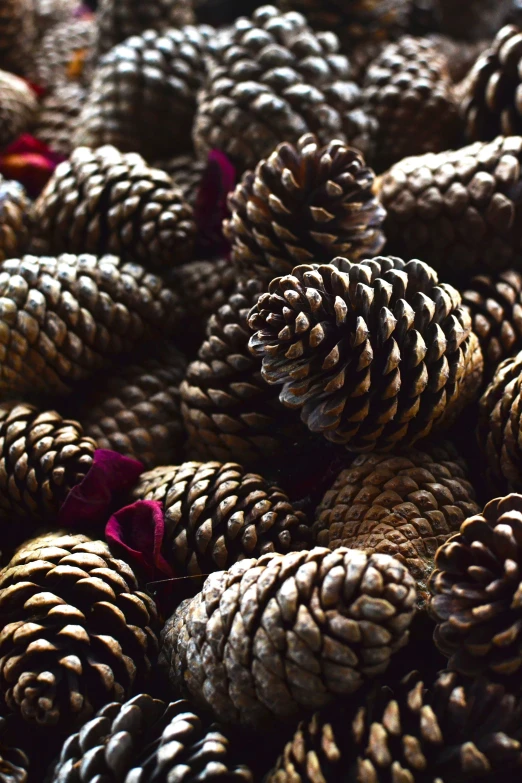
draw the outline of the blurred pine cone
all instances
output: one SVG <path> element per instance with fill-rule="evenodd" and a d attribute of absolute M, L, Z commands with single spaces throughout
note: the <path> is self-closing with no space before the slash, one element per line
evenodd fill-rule
<path fill-rule="evenodd" d="M 191 257 L 196 232 L 193 211 L 165 173 L 149 167 L 140 155 L 133 153 L 120 153 L 114 146 L 104 146 L 94 150 L 84 147 L 75 149 L 69 160 L 59 165 L 35 204 L 34 213 L 38 236 L 48 243 L 50 251 L 55 253 L 70 252 L 115 253 L 124 261 L 135 261 L 146 264 L 147 268 L 157 269 L 181 263 Z"/>
<path fill-rule="evenodd" d="M 479 512 L 473 488 L 467 478 L 466 467 L 449 444 L 442 444 L 435 459 L 428 450 L 408 449 L 393 455 L 373 453 L 357 457 L 350 467 L 340 473 L 316 510 L 316 521 L 314 525 L 314 542 L 334 550 L 339 546 L 390 555 L 406 566 L 417 582 L 419 599 L 427 599 L 427 581 L 433 569 L 433 560 L 437 549 L 460 525 L 467 517 Z"/>
<path fill-rule="evenodd" d="M 97 50 L 99 55 L 103 54 L 132 35 L 141 35 L 144 30 L 154 30 L 163 31 L 169 28 L 177 28 L 195 23 L 192 0 L 142 0 L 99 0 L 96 17 L 97 27 Z"/>
<path fill-rule="evenodd" d="M 12 180 L 6 180 L 0 176 L 0 261 L 25 253 L 29 245 L 32 225 L 30 213 L 31 203 L 22 185 Z"/>
<path fill-rule="evenodd" d="M 30 761 L 26 754 L 20 749 L 14 746 L 6 734 L 8 729 L 8 722 L 4 717 L 0 717 L 0 779 L 1 783 L 27 783 L 28 779 L 28 770 L 30 765 Z"/>
<path fill-rule="evenodd" d="M 499 29 L 508 11 L 511 0 L 472 0 L 435 0 L 436 12 L 441 30 L 448 35 L 458 39 L 470 40 L 491 39 Z"/>
<path fill-rule="evenodd" d="M 471 677 L 484 673 L 494 677 L 500 675 L 513 677 L 513 683 L 519 691 L 522 660 L 522 645 L 520 596 L 522 589 L 520 565 L 522 557 L 522 496 L 513 494 L 489 501 L 482 513 L 471 517 L 462 524 L 460 532 L 451 538 L 438 550 L 435 560 L 436 570 L 429 581 L 432 592 L 431 611 L 438 623 L 434 638 L 438 648 L 449 658 L 448 667 Z"/>
<path fill-rule="evenodd" d="M 459 150 L 408 158 L 395 165 L 379 181 L 378 194 L 387 212 L 384 229 L 391 251 L 410 257 L 420 257 L 450 279 L 462 280 L 467 287 L 470 275 L 492 270 L 499 271 L 519 265 L 522 245 L 519 227 L 522 220 L 522 192 L 521 181 L 522 137 L 497 138 L 492 143 L 476 143 Z"/>
<path fill-rule="evenodd" d="M 93 62 L 93 53 L 96 35 L 96 26 L 93 18 L 74 17 L 68 20 L 50 28 L 39 43 L 35 53 L 35 79 L 40 86 L 52 89 L 70 81 L 79 83 L 85 88 L 89 87 L 92 76 Z"/>
<path fill-rule="evenodd" d="M 522 351 L 515 356 L 507 359 L 499 365 L 493 378 L 480 400 L 480 409 L 478 438 L 486 464 L 488 476 L 492 489 L 498 492 L 511 491 L 522 491 L 522 455 L 521 451 L 522 425 Z"/>
<path fill-rule="evenodd" d="M 65 157 L 69 157 L 73 149 L 72 135 L 86 97 L 86 90 L 79 82 L 64 82 L 47 94 L 42 100 L 33 131 L 36 138 L 44 143 L 53 151 Z"/>
<path fill-rule="evenodd" d="M 255 167 L 260 159 L 268 157 L 281 141 L 295 142 L 306 132 L 316 133 L 321 143 L 326 143 L 335 138 L 356 143 L 363 153 L 373 137 L 375 123 L 363 109 L 360 88 L 350 80 L 350 66 L 346 57 L 338 53 L 339 43 L 334 33 L 312 33 L 302 16 L 295 13 L 281 14 L 272 6 L 264 6 L 255 11 L 251 19 L 239 18 L 231 29 L 224 31 L 216 38 L 208 82 L 201 96 L 194 126 L 194 143 L 200 158 L 205 158 L 212 147 L 223 150 L 241 172 Z"/>
<path fill-rule="evenodd" d="M 495 373 L 501 361 L 512 356 L 522 348 L 522 274 L 513 270 L 508 270 L 496 275 L 479 275 L 469 280 L 469 289 L 462 293 L 463 304 L 468 310 L 472 318 L 473 330 L 479 338 L 485 362 L 485 380 L 490 381 Z"/>
<path fill-rule="evenodd" d="M 111 143 L 122 152 L 138 152 L 148 160 L 170 155 L 191 148 L 191 133 L 196 107 L 196 96 L 203 83 L 205 71 L 204 56 L 214 28 L 187 26 L 181 29 L 169 29 L 163 33 L 151 30 L 135 35 L 112 49 L 103 58 L 94 74 L 88 97 L 84 104 L 74 136 L 74 146 L 98 147 Z"/>
<path fill-rule="evenodd" d="M 50 779 L 50 783 L 78 783 L 80 773 L 82 783 L 98 783 L 104 779 L 118 783 L 146 783 L 153 781 L 160 783 L 177 780 L 187 783 L 206 781 L 221 781 L 225 783 L 252 783 L 253 777 L 247 767 L 231 764 L 229 742 L 217 724 L 209 726 L 193 711 L 187 701 L 181 700 L 168 704 L 143 693 L 122 704 L 110 703 L 103 707 L 81 732 L 71 735 L 65 743 L 58 762 Z"/>
<path fill-rule="evenodd" d="M 179 466 L 161 467 L 142 474 L 132 494 L 133 500 L 150 500 L 163 502 L 166 531 L 162 553 L 178 575 L 200 575 L 228 568 L 239 560 L 275 552 L 286 552 L 310 548 L 311 532 L 304 514 L 295 510 L 284 492 L 258 475 L 246 472 L 239 464 L 212 462 L 187 462 Z"/>
<path fill-rule="evenodd" d="M 0 71 L 0 147 L 5 147 L 15 140 L 19 135 L 28 130 L 36 115 L 37 109 L 37 102 L 36 95 L 24 80 L 13 74 L 5 71 Z"/>
<path fill-rule="evenodd" d="M 167 463 L 180 461 L 185 433 L 180 411 L 179 385 L 185 373 L 186 361 L 182 354 L 170 345 L 165 344 L 141 361 L 138 356 L 134 363 L 121 366 L 113 366 L 111 374 L 102 376 L 74 409 L 86 435 L 95 440 L 98 448 L 110 449 L 140 461 L 148 468 Z"/>
<path fill-rule="evenodd" d="M 443 150 L 451 146 L 458 140 L 459 128 L 458 112 L 445 57 L 427 39 L 405 36 L 396 43 L 389 44 L 369 67 L 363 82 L 363 96 L 365 108 L 378 120 L 378 130 L 375 140 L 375 154 L 369 159 L 380 172 L 406 156 Z"/>
<path fill-rule="evenodd" d="M 446 60 L 447 69 L 453 83 L 460 83 L 465 77 L 477 59 L 489 46 L 490 40 L 488 39 L 470 42 L 440 34 L 432 34 L 427 37 L 429 41 Z"/>
<path fill-rule="evenodd" d="M 65 21 L 69 21 L 80 14 L 77 13 L 79 8 L 77 0 L 33 0 L 36 25 L 39 39 L 50 29 Z M 84 18 L 86 13 L 81 13 Z"/>
<path fill-rule="evenodd" d="M 522 708 L 520 701 L 502 687 L 480 679 L 471 683 L 461 680 L 456 673 L 443 671 L 427 691 L 417 672 L 413 672 L 392 689 L 384 686 L 370 694 L 360 706 L 331 707 L 315 714 L 308 723 L 301 723 L 292 739 L 286 746 L 274 769 L 266 778 L 267 783 L 330 783 L 357 779 L 361 783 L 387 782 L 400 783 L 461 783 L 478 780 L 493 781 L 493 773 L 515 783 L 522 767 L 522 754 L 520 749 Z M 508 777 L 515 771 L 517 778 Z"/>
<path fill-rule="evenodd" d="M 173 687 L 186 689 L 194 701 L 211 708 L 219 719 L 231 723 L 239 723 L 260 729 L 272 726 L 274 721 L 291 720 L 306 710 L 317 709 L 340 697 L 347 697 L 372 678 L 386 670 L 391 655 L 406 644 L 415 601 L 414 581 L 406 569 L 394 559 L 384 555 L 367 556 L 358 550 L 316 548 L 308 552 L 264 556 L 258 560 L 246 560 L 236 564 L 230 570 L 210 575 L 198 595 L 183 602 L 167 622 L 162 634 L 160 664 L 168 674 Z"/>
<path fill-rule="evenodd" d="M 253 172 L 247 172 L 228 200 L 232 216 L 224 224 L 224 233 L 232 244 L 232 260 L 243 273 L 252 274 L 268 281 L 274 276 L 288 274 L 298 263 L 329 263 L 335 256 L 344 255 L 354 262 L 377 255 L 384 245 L 385 238 L 381 228 L 386 214 L 373 194 L 374 174 L 366 165 L 360 152 L 334 140 L 323 148 L 312 134 L 306 134 L 294 146 L 287 142 L 280 144 L 267 160 L 262 160 Z"/>
<path fill-rule="evenodd" d="M 60 531 L 36 537 L 25 543 L 0 573 L 0 616 L 4 626 L 0 644 L 0 686 L 9 709 L 17 712 L 27 721 L 48 727 L 70 728 L 82 724 L 109 701 L 124 701 L 147 677 L 157 645 L 154 629 L 157 620 L 155 604 L 149 596 L 138 591 L 134 573 L 124 562 L 113 558 L 104 542 Z"/>
<path fill-rule="evenodd" d="M 262 358 L 262 376 L 270 384 L 283 386 L 278 399 L 285 405 L 301 412 L 301 418 L 310 430 L 353 451 L 389 450 L 398 444 L 411 445 L 435 428 L 448 425 L 475 395 L 481 383 L 483 362 L 477 336 L 472 332 L 470 314 L 462 308 L 460 295 L 452 286 L 438 283 L 436 272 L 418 259 L 407 262 L 391 257 L 378 257 L 355 264 L 341 257 L 328 265 L 303 265 L 295 268 L 292 274 L 274 280 L 250 313 L 249 324 L 254 333 L 248 344 L 254 355 Z"/>
<path fill-rule="evenodd" d="M 4 393 L 43 394 L 66 394 L 73 382 L 83 380 L 110 363 L 115 355 L 131 353 L 140 343 L 171 335 L 175 325 L 176 312 L 179 308 L 178 297 L 158 278 L 137 265 L 123 264 L 115 256 L 96 257 L 85 254 L 80 256 L 64 255 L 54 258 L 39 258 L 32 256 L 4 261 L 0 266 L 0 293 L 2 304 L 0 315 L 0 331 L 3 336 L 0 358 L 0 390 Z"/>
<path fill-rule="evenodd" d="M 43 519 L 47 521 L 55 517 L 71 489 L 82 481 L 92 464 L 95 449 L 99 446 L 93 439 L 84 434 L 81 426 L 77 421 L 64 419 L 55 410 L 41 411 L 31 405 L 13 402 L 0 404 L 0 516 L 6 518 L 14 516 L 29 517 L 33 523 Z"/>
<path fill-rule="evenodd" d="M 166 159 L 161 159 L 154 162 L 154 167 L 166 172 L 172 179 L 176 188 L 180 189 L 184 198 L 190 205 L 193 209 L 195 207 L 203 175 L 207 166 L 207 162 L 196 158 L 192 155 L 184 154 Z"/>
<path fill-rule="evenodd" d="M 35 14 L 33 0 L 2 0 L 0 8 L 0 68 L 7 71 L 25 75 L 31 73 L 36 35 Z M 0 92 L 4 93 L 5 87 L 1 83 Z"/>

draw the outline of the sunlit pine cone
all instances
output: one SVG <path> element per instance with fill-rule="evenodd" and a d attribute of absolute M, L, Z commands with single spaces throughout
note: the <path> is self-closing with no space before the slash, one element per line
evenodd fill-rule
<path fill-rule="evenodd" d="M 301 263 L 329 263 L 335 256 L 342 255 L 355 262 L 378 254 L 386 241 L 381 227 L 385 217 L 384 210 L 373 194 L 374 175 L 359 152 L 336 140 L 323 147 L 311 133 L 302 137 L 295 146 L 287 142 L 280 144 L 267 160 L 262 160 L 253 172 L 247 172 L 228 200 L 232 216 L 224 224 L 224 233 L 232 244 L 232 260 L 242 272 L 269 280 L 274 276 L 291 273 L 294 266 Z"/>
<path fill-rule="evenodd" d="M 500 686 L 481 678 L 468 684 L 455 673 L 442 671 L 428 690 L 416 671 L 391 688 L 382 687 L 371 693 L 360 706 L 341 705 L 327 708 L 299 726 L 293 738 L 286 746 L 274 769 L 266 778 L 267 783 L 334 783 L 342 780 L 356 780 L 360 783 L 383 783 L 401 781 L 412 783 L 460 783 L 466 781 L 493 780 L 492 773 L 514 783 L 522 770 L 521 729 L 522 708 L 520 700 Z"/>
<path fill-rule="evenodd" d="M 157 646 L 154 630 L 157 624 L 156 606 L 149 596 L 138 591 L 135 576 L 127 564 L 112 557 L 106 543 L 58 531 L 37 537 L 23 544 L 0 574 L 0 612 L 3 628 L 0 644 L 0 687 L 8 708 L 20 714 L 26 721 L 43 726 L 70 729 L 85 722 L 100 708 L 111 701 L 123 702 L 146 681 Z"/>
<path fill-rule="evenodd" d="M 341 471 L 317 508 L 314 529 L 315 544 L 335 549 L 340 546 L 393 556 L 407 567 L 417 583 L 419 599 L 427 599 L 427 582 L 433 570 L 433 561 L 436 551 L 467 517 L 479 512 L 473 488 L 467 478 L 466 468 L 448 443 L 446 449 L 443 443 L 434 456 L 420 444 L 420 449 L 410 449 L 390 455 L 372 453 L 358 456 L 349 468 Z"/>
<path fill-rule="evenodd" d="M 49 147 L 53 151 L 65 157 L 69 157 L 73 149 L 72 135 L 86 96 L 86 89 L 77 82 L 65 82 L 54 89 L 42 99 L 33 130 L 34 136 Z"/>
<path fill-rule="evenodd" d="M 24 80 L 6 71 L 0 71 L 0 148 L 8 145 L 24 132 L 28 131 L 36 115 L 37 109 L 37 102 L 36 95 Z"/>
<path fill-rule="evenodd" d="M 35 80 L 40 86 L 53 90 L 58 88 L 69 81 L 77 83 L 87 89 L 91 82 L 93 66 L 93 56 L 96 33 L 96 27 L 94 18 L 88 17 L 74 17 L 51 28 L 46 32 L 35 51 Z"/>
<path fill-rule="evenodd" d="M 0 176 L 0 262 L 8 258 L 15 257 L 26 252 L 30 242 L 32 225 L 31 216 L 31 202 L 21 184 L 13 180 L 6 180 Z"/>
<path fill-rule="evenodd" d="M 199 594 L 181 604 L 163 629 L 160 662 L 173 687 L 186 689 L 193 701 L 211 709 L 220 720 L 261 729 L 273 725 L 274 721 L 292 721 L 305 710 L 319 709 L 337 698 L 350 696 L 368 680 L 386 671 L 391 656 L 406 644 L 415 602 L 414 580 L 400 563 L 385 555 L 368 556 L 356 550 L 316 548 L 308 552 L 264 556 L 258 560 L 246 560 L 236 564 L 230 570 L 210 575 Z"/>
<path fill-rule="evenodd" d="M 477 338 L 471 330 L 471 318 L 461 305 L 460 294 L 451 286 L 438 283 L 436 272 L 418 259 L 407 262 L 391 257 L 379 257 L 356 264 L 341 258 L 328 265 L 303 265 L 295 268 L 292 274 L 273 280 L 250 313 L 249 324 L 254 333 L 249 344 L 253 354 L 262 359 L 262 376 L 268 383 L 282 387 L 279 397 L 282 404 L 301 413 L 301 419 L 313 433 L 322 433 L 327 440 L 344 445 L 352 451 L 390 450 L 398 444 L 411 445 L 435 428 L 447 426 L 474 396 L 480 387 L 483 361 Z"/>
<path fill-rule="evenodd" d="M 37 32 L 33 0 L 2 0 L 0 11 L 0 68 L 7 71 L 25 75 L 31 72 L 34 52 L 34 45 Z M 0 90 L 3 94 L 5 87 L 1 85 Z"/>
<path fill-rule="evenodd" d="M 161 552 L 178 575 L 199 575 L 230 567 L 239 560 L 275 552 L 283 553 L 309 548 L 312 539 L 307 520 L 303 512 L 295 510 L 284 492 L 278 486 L 273 486 L 261 476 L 246 472 L 239 464 L 212 462 L 187 462 L 179 466 L 160 467 L 142 474 L 132 493 L 132 499 L 160 501 L 163 505 L 166 531 Z"/>
<path fill-rule="evenodd" d="M 84 147 L 76 148 L 69 159 L 58 166 L 34 206 L 34 216 L 37 236 L 48 243 L 51 253 L 116 253 L 122 260 L 142 263 L 150 269 L 170 268 L 191 258 L 196 232 L 193 211 L 166 173 L 150 167 L 138 153 L 121 153 L 115 147 L 108 145 L 94 150 Z"/>

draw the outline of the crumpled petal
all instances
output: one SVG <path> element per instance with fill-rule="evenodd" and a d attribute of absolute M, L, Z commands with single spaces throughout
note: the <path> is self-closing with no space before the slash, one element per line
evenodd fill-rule
<path fill-rule="evenodd" d="M 123 508 L 113 514 L 106 526 L 105 533 L 106 539 L 110 546 L 121 553 L 121 557 L 133 567 L 139 574 L 151 579 L 169 578 L 174 576 L 174 572 L 162 554 L 162 548 L 165 530 L 163 506 L 161 502 L 148 500 L 139 500 L 134 503 Z"/>
<path fill-rule="evenodd" d="M 229 246 L 222 233 L 222 227 L 223 221 L 229 213 L 227 205 L 227 196 L 234 189 L 236 182 L 236 169 L 228 158 L 222 151 L 215 149 L 209 152 L 207 166 L 203 175 L 194 211 L 195 220 L 198 227 L 198 249 L 217 255 L 229 253 Z"/>

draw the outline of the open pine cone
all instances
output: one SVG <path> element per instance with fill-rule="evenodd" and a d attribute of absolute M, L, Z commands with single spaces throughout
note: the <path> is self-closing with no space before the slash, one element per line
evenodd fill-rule
<path fill-rule="evenodd" d="M 253 172 L 247 172 L 228 200 L 232 216 L 224 225 L 224 233 L 232 244 L 232 259 L 242 272 L 270 280 L 273 276 L 290 273 L 298 263 L 329 263 L 334 256 L 343 255 L 354 262 L 377 255 L 384 245 L 385 238 L 381 228 L 386 214 L 373 194 L 374 175 L 359 152 L 338 141 L 332 141 L 322 147 L 313 134 L 306 134 L 294 145 L 287 142 L 279 145 L 267 160 L 262 160 Z"/>
<path fill-rule="evenodd" d="M 31 209 L 31 203 L 22 185 L 13 180 L 6 180 L 0 176 L 0 262 L 6 259 L 16 257 L 26 252 L 30 241 L 32 222 L 30 213 Z"/>
<path fill-rule="evenodd" d="M 28 721 L 42 726 L 68 728 L 83 724 L 101 707 L 111 701 L 124 701 L 145 679 L 151 667 L 151 657 L 156 651 L 156 638 L 153 631 L 157 621 L 155 604 L 149 596 L 138 591 L 133 571 L 122 561 L 114 559 L 105 543 L 62 531 L 36 537 L 20 547 L 10 562 L 0 573 L 0 617 L 4 626 L 0 642 L 0 687 L 8 707 Z"/>
<path fill-rule="evenodd" d="M 76 81 L 70 81 L 59 85 L 45 96 L 42 100 L 33 131 L 36 138 L 46 144 L 52 150 L 65 157 L 69 157 L 74 148 L 72 137 L 75 126 L 86 97 L 86 88 Z"/>
<path fill-rule="evenodd" d="M 0 70 L 0 147 L 5 147 L 15 140 L 19 135 L 27 131 L 34 120 L 37 110 L 37 102 L 36 95 L 24 80 L 9 72 Z"/>
<path fill-rule="evenodd" d="M 483 361 L 477 338 L 471 330 L 471 316 L 462 308 L 460 294 L 451 286 L 438 283 L 436 272 L 418 259 L 407 262 L 391 257 L 380 257 L 358 264 L 340 258 L 325 266 L 304 265 L 296 267 L 292 274 L 273 280 L 250 314 L 249 325 L 255 333 L 250 341 L 250 350 L 263 361 L 262 376 L 268 383 L 282 386 L 279 399 L 287 407 L 300 410 L 302 419 L 311 431 L 354 451 L 389 450 L 397 444 L 410 445 L 430 432 L 434 426 L 447 425 L 477 392 L 481 382 Z"/>
<path fill-rule="evenodd" d="M 96 34 L 96 27 L 95 20 L 90 17 L 73 17 L 50 28 L 43 37 L 38 46 L 35 53 L 35 77 L 39 85 L 53 91 L 60 89 L 67 83 L 76 83 L 86 89 L 90 86 L 93 69 L 93 56 Z"/>
<path fill-rule="evenodd" d="M 31 71 L 32 61 L 36 36 L 35 12 L 33 0 L 2 0 L 0 8 L 0 68 L 10 72 L 18 73 L 24 75 Z M 4 89 L 2 84 L 2 94 Z"/>
<path fill-rule="evenodd" d="M 209 575 L 199 595 L 183 602 L 167 622 L 162 634 L 161 665 L 168 674 L 173 687 L 186 689 L 193 700 L 212 710 L 220 720 L 262 728 L 279 721 L 293 720 L 304 710 L 318 709 L 336 698 L 350 696 L 368 680 L 386 670 L 391 655 L 406 644 L 415 602 L 414 580 L 401 564 L 386 555 L 367 555 L 357 550 L 316 548 L 308 552 L 295 552 L 285 555 L 266 555 L 258 560 L 244 560 L 227 571 Z"/>

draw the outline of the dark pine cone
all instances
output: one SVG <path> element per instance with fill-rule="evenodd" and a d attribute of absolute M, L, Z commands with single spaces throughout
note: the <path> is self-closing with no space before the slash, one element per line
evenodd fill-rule
<path fill-rule="evenodd" d="M 491 39 L 499 29 L 506 15 L 513 0 L 457 0 L 435 0 L 436 12 L 441 30 L 454 38 L 459 39 L 476 41 L 480 39 Z"/>
<path fill-rule="evenodd" d="M 449 539 L 438 551 L 435 560 L 436 569 L 430 581 L 432 594 L 431 611 L 438 623 L 434 638 L 438 647 L 449 659 L 449 668 L 472 677 L 484 673 L 493 676 L 513 677 L 513 684 L 520 690 L 520 674 L 522 663 L 522 578 L 520 566 L 522 559 L 522 495 L 513 494 L 490 501 L 481 513 L 471 517 L 463 523 L 458 534 Z"/>
<path fill-rule="evenodd" d="M 0 717 L 0 783 L 27 783 L 28 779 L 28 772 L 30 761 L 26 754 L 20 749 L 14 746 L 10 740 L 10 736 L 4 736 L 7 732 L 8 723 L 5 718 Z"/>
<path fill-rule="evenodd" d="M 82 724 L 109 701 L 123 701 L 130 696 L 133 688 L 142 685 L 151 668 L 151 658 L 157 650 L 157 641 L 153 631 L 157 623 L 156 606 L 149 596 L 138 591 L 133 571 L 124 562 L 113 558 L 104 542 L 58 531 L 27 541 L 0 573 L 0 614 L 3 630 L 0 640 L 0 687 L 8 707 L 30 722 L 49 727 L 71 728 Z"/>
<path fill-rule="evenodd" d="M 166 172 L 172 179 L 175 186 L 181 191 L 186 202 L 193 208 L 195 207 L 202 180 L 207 164 L 207 160 L 200 160 L 189 154 L 175 156 L 171 158 L 158 160 L 153 163 L 154 167 Z"/>
<path fill-rule="evenodd" d="M 65 82 L 57 87 L 43 98 L 33 132 L 36 138 L 48 145 L 50 149 L 65 157 L 69 157 L 74 148 L 72 137 L 74 129 L 86 97 L 86 88 L 76 82 Z"/>
<path fill-rule="evenodd" d="M 62 88 L 69 82 L 76 82 L 86 89 L 90 86 L 93 67 L 93 53 L 96 37 L 96 26 L 94 18 L 75 17 L 54 26 L 47 31 L 38 46 L 35 56 L 35 76 L 39 85 L 53 91 Z"/>
<path fill-rule="evenodd" d="M 321 433 L 330 441 L 346 445 L 351 451 L 389 450 L 397 444 L 410 445 L 428 434 L 435 427 L 447 426 L 474 396 L 481 383 L 483 362 L 478 339 L 471 330 L 471 317 L 462 307 L 459 293 L 451 286 L 438 283 L 436 272 L 418 259 L 407 262 L 391 257 L 379 257 L 356 265 L 341 257 L 324 266 L 303 265 L 295 268 L 292 275 L 275 279 L 250 313 L 249 324 L 255 333 L 250 341 L 250 350 L 263 360 L 262 377 L 271 384 L 283 386 L 279 399 L 287 407 L 300 410 L 302 419 L 313 433 Z"/>
<path fill-rule="evenodd" d="M 241 271 L 269 280 L 276 275 L 288 274 L 299 263 L 329 263 L 335 256 L 342 255 L 355 262 L 377 255 L 384 245 L 385 238 L 381 229 L 386 213 L 373 195 L 374 173 L 366 166 L 362 154 L 339 141 L 332 141 L 323 148 L 313 134 L 306 134 L 294 145 L 287 143 L 280 144 L 268 159 L 260 162 L 254 172 L 247 172 L 228 200 L 232 216 L 224 225 L 224 233 L 232 244 L 232 259 Z"/>
<path fill-rule="evenodd" d="M 179 780 L 185 783 L 200 783 L 204 781 L 220 781 L 224 783 L 252 783 L 254 777 L 246 766 L 236 766 L 231 763 L 229 741 L 218 725 L 207 725 L 192 709 L 187 701 L 181 700 L 168 704 L 143 693 L 122 704 L 110 703 L 103 707 L 81 732 L 74 734 L 65 742 L 58 762 L 49 783 L 101 783 L 106 780 L 113 783 L 166 783 Z"/>
<path fill-rule="evenodd" d="M 335 549 L 340 546 L 390 555 L 405 565 L 416 580 L 419 597 L 423 601 L 428 597 L 427 582 L 433 570 L 433 562 L 436 551 L 467 517 L 479 511 L 473 488 L 467 478 L 466 467 L 451 448 L 451 444 L 441 444 L 433 457 L 426 443 L 427 451 L 410 449 L 391 455 L 372 453 L 357 457 L 349 468 L 340 473 L 316 510 L 316 521 L 314 525 L 314 540 L 319 545 Z"/>
<path fill-rule="evenodd" d="M 330 707 L 314 715 L 308 723 L 302 723 L 286 747 L 275 768 L 267 777 L 267 783 L 333 783 L 356 780 L 360 783 L 461 783 L 480 780 L 489 783 L 499 778 L 513 783 L 520 778 L 522 766 L 521 738 L 522 707 L 519 700 L 502 687 L 480 679 L 470 683 L 462 681 L 455 672 L 442 672 L 427 691 L 417 672 L 412 672 L 395 688 L 382 687 L 373 691 L 359 707 Z"/>
<path fill-rule="evenodd" d="M 36 35 L 34 0 L 2 0 L 0 11 L 0 68 L 25 75 L 31 70 Z"/>
<path fill-rule="evenodd" d="M 162 553 L 178 575 L 199 575 L 230 567 L 238 560 L 275 552 L 286 552 L 309 548 L 312 538 L 304 513 L 295 510 L 284 492 L 258 475 L 246 472 L 239 464 L 212 462 L 187 462 L 179 466 L 161 467 L 142 474 L 132 494 L 133 500 L 152 500 L 162 502 L 165 518 L 165 534 Z"/>
<path fill-rule="evenodd" d="M 400 563 L 385 555 L 368 556 L 356 550 L 315 548 L 308 552 L 264 556 L 258 560 L 246 560 L 236 564 L 230 570 L 210 575 L 199 594 L 181 604 L 163 629 L 160 661 L 173 687 L 186 689 L 193 700 L 211 708 L 220 720 L 261 728 L 271 726 L 275 721 L 293 720 L 305 710 L 318 709 L 337 698 L 349 696 L 370 679 L 385 671 L 393 654 L 407 643 L 409 626 L 414 613 L 415 595 L 414 579 Z"/>
<path fill-rule="evenodd" d="M 26 252 L 30 241 L 32 222 L 30 215 L 31 203 L 22 185 L 14 180 L 5 180 L 0 174 L 0 262 L 8 258 L 16 257 Z"/>

